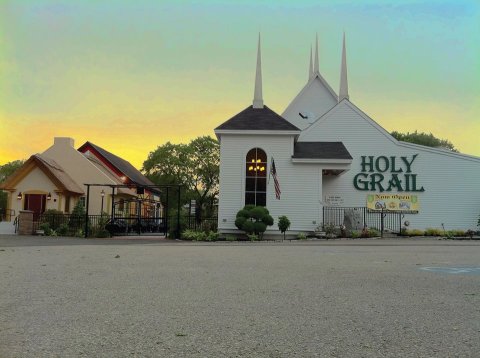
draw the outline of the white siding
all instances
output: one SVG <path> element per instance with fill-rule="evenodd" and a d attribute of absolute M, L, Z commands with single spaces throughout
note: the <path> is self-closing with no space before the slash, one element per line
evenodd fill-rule
<path fill-rule="evenodd" d="M 416 215 L 407 215 L 412 227 L 423 229 L 430 227 L 441 228 L 443 222 L 446 229 L 475 229 L 480 211 L 480 158 L 458 155 L 414 145 L 402 144 L 386 136 L 384 130 L 380 128 L 370 119 L 357 110 L 348 101 L 344 101 L 317 123 L 301 134 L 300 141 L 342 141 L 352 156 L 353 160 L 350 171 L 341 176 L 325 178 L 323 188 L 323 195 L 340 195 L 344 197 L 344 206 L 365 206 L 367 193 L 371 192 L 356 190 L 353 185 L 353 177 L 361 171 L 361 156 L 409 156 L 419 154 L 412 165 L 412 171 L 417 174 L 417 183 L 425 188 L 425 192 L 418 193 L 420 205 L 420 213 Z"/>
<path fill-rule="evenodd" d="M 278 231 L 278 216 L 285 215 L 291 220 L 291 231 L 310 231 L 320 224 L 321 218 L 321 169 L 318 165 L 310 164 L 292 164 L 291 159 L 293 148 L 293 136 L 267 136 L 223 135 L 221 139 L 220 162 L 219 231 L 236 230 L 234 223 L 236 214 L 244 205 L 245 171 L 245 160 L 247 152 L 252 148 L 259 147 L 267 153 L 269 172 L 272 158 L 274 158 L 282 194 L 280 200 L 276 200 L 273 179 L 267 184 L 267 207 L 275 221 L 274 225 L 268 228 L 268 231 Z"/>
<path fill-rule="evenodd" d="M 329 90 L 325 86 L 317 76 L 314 79 L 310 81 L 286 109 L 282 115 L 287 120 L 302 130 L 309 126 L 312 122 L 327 112 L 337 104 L 337 99 L 333 97 Z M 299 112 L 305 113 L 310 112 L 313 118 L 309 118 L 310 122 L 300 116 Z"/>

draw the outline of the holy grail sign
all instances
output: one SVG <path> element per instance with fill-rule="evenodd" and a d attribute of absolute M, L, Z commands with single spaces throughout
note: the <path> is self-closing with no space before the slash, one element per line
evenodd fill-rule
<path fill-rule="evenodd" d="M 371 210 L 375 210 L 380 211 L 384 210 L 387 211 L 412 211 L 419 212 L 419 203 L 417 195 L 405 194 L 368 194 L 367 197 L 367 208 Z"/>
<path fill-rule="evenodd" d="M 353 182 L 354 187 L 358 190 L 362 191 L 387 192 L 425 192 L 424 187 L 420 184 L 413 167 L 418 154 L 410 156 L 368 156 L 361 156 L 361 172 L 355 175 Z"/>

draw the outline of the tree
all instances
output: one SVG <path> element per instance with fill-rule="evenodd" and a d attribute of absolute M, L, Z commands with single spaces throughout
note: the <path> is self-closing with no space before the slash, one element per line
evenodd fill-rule
<path fill-rule="evenodd" d="M 284 240 L 285 238 L 286 232 L 289 228 L 291 223 L 290 222 L 287 216 L 280 216 L 278 222 L 278 227 L 282 234 L 283 232 L 284 236 Z"/>
<path fill-rule="evenodd" d="M 219 169 L 220 154 L 218 141 L 208 136 L 205 136 L 196 138 L 187 144 L 173 144 L 169 142 L 159 147 L 154 151 L 149 153 L 147 160 L 144 161 L 142 169 L 149 179 L 158 184 L 182 184 L 186 189 L 182 200 L 195 199 L 197 207 L 197 219 L 200 219 L 202 210 L 207 211 L 207 214 L 212 214 L 214 202 L 218 195 Z"/>
<path fill-rule="evenodd" d="M 3 165 L 0 165 L 0 183 L 2 183 L 19 168 L 23 165 L 25 161 L 23 160 L 16 160 L 7 163 Z M 7 200 L 8 198 L 7 193 L 0 190 L 0 220 L 7 206 Z"/>
<path fill-rule="evenodd" d="M 25 161 L 23 160 L 16 160 L 7 163 L 3 165 L 0 165 L 0 183 L 2 183 L 19 168 L 23 165 Z"/>
<path fill-rule="evenodd" d="M 435 137 L 432 133 L 428 134 L 423 132 L 419 133 L 416 131 L 412 133 L 408 132 L 406 133 L 401 133 L 394 131 L 390 133 L 396 140 L 412 143 L 431 147 L 447 149 L 453 152 L 458 152 L 458 151 L 451 142 L 445 139 L 440 139 Z"/>

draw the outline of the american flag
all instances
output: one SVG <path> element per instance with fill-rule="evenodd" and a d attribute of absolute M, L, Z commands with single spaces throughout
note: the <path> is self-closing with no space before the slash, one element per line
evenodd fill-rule
<path fill-rule="evenodd" d="M 280 196 L 281 192 L 280 187 L 277 176 L 277 173 L 274 160 L 272 156 L 272 162 L 270 172 L 271 176 L 273 177 L 275 189 L 276 199 L 280 200 Z"/>

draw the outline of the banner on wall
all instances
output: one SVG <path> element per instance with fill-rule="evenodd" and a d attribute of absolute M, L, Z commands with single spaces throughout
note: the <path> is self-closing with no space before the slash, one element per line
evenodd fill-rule
<path fill-rule="evenodd" d="M 371 210 L 375 210 L 379 211 L 383 210 L 388 211 L 412 211 L 419 212 L 419 203 L 417 195 L 405 194 L 368 194 L 367 197 L 367 208 Z"/>

